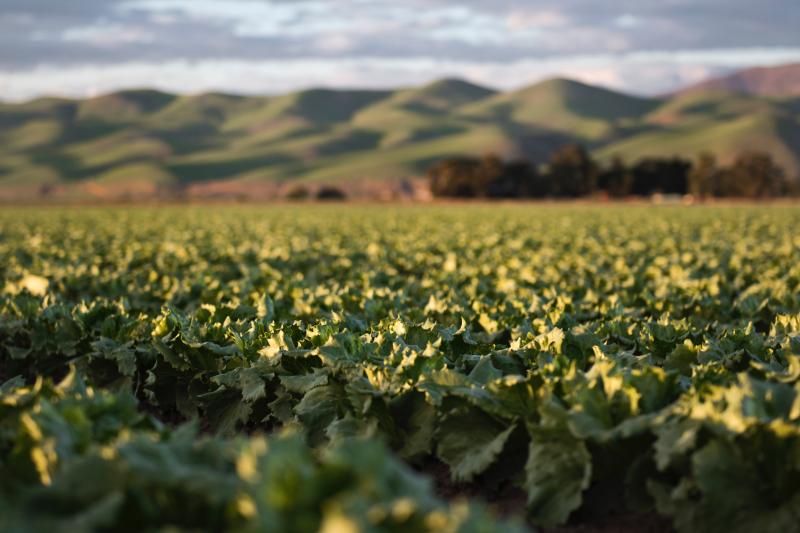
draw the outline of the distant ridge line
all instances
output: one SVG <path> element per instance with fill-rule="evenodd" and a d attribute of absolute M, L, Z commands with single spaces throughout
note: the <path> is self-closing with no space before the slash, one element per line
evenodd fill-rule
<path fill-rule="evenodd" d="M 383 90 L 318 88 L 274 96 L 247 96 L 213 92 L 191 95 L 178 95 L 152 89 L 122 90 L 87 99 L 42 98 L 19 104 L 0 104 L 0 189 L 23 188 L 37 191 L 67 184 L 89 184 L 96 187 L 128 187 L 135 192 L 181 186 L 212 184 L 271 184 L 276 187 L 295 182 L 323 183 L 388 182 L 421 177 L 434 162 L 447 157 L 493 153 L 505 159 L 524 158 L 542 164 L 558 147 L 573 141 L 584 145 L 603 163 L 619 156 L 629 161 L 647 157 L 695 157 L 702 151 L 713 152 L 724 165 L 742 151 L 756 149 L 769 152 L 792 176 L 800 175 L 800 98 L 765 96 L 718 89 L 720 81 L 696 86 L 667 97 L 642 97 L 563 78 L 553 78 L 515 90 L 502 92 L 457 78 L 444 78 L 419 87 Z M 749 70 L 723 79 L 746 79 L 757 90 L 767 90 L 753 76 L 781 80 L 784 88 L 800 64 L 771 69 Z"/>

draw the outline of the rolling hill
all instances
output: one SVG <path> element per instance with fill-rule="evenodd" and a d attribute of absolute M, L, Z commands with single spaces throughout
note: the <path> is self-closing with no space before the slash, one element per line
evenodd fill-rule
<path fill-rule="evenodd" d="M 631 96 L 565 79 L 556 78 L 510 93 L 500 94 L 470 106 L 463 111 L 465 115 L 483 123 L 496 123 L 520 126 L 554 132 L 589 143 L 596 143 L 613 139 L 639 118 L 658 106 L 658 101 Z"/>
<path fill-rule="evenodd" d="M 421 175 L 432 162 L 447 156 L 495 153 L 507 158 L 524 157 L 543 163 L 558 146 L 574 140 L 587 145 L 601 161 L 619 155 L 628 160 L 649 156 L 693 156 L 708 149 L 727 162 L 741 150 L 755 148 L 770 151 L 792 175 L 800 175 L 800 96 L 766 96 L 758 94 L 760 85 L 743 92 L 712 84 L 661 98 L 641 98 L 565 79 L 552 79 L 511 92 L 499 92 L 456 79 L 446 79 L 423 86 L 387 91 L 314 89 L 275 97 L 216 94 L 176 95 L 150 90 L 127 90 L 84 100 L 44 98 L 20 104 L 0 104 L 0 190 L 39 192 L 56 187 L 82 187 L 89 191 L 113 188 L 143 193 L 179 187 L 228 184 L 246 190 L 261 186 L 301 182 L 388 181 Z"/>
<path fill-rule="evenodd" d="M 776 99 L 738 93 L 713 91 L 681 93 L 641 118 L 641 131 L 634 135 L 606 144 L 594 152 L 602 160 L 617 154 L 629 160 L 645 157 L 678 155 L 691 158 L 699 152 L 706 151 L 716 154 L 721 163 L 729 163 L 739 152 L 756 149 L 770 152 L 792 177 L 800 175 L 800 117 L 796 109 L 796 101 L 791 99 Z"/>

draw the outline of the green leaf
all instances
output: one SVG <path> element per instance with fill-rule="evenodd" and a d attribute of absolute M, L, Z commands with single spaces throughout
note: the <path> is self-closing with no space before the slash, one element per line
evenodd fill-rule
<path fill-rule="evenodd" d="M 327 427 L 345 412 L 346 398 L 341 387 L 337 385 L 326 385 L 314 388 L 307 392 L 299 403 L 294 407 L 294 411 L 308 433 L 309 441 L 313 444 L 320 444 L 324 439 Z"/>
<path fill-rule="evenodd" d="M 756 439 L 747 451 L 721 439 L 715 439 L 693 455 L 691 463 L 693 474 L 669 493 L 655 485 L 651 487 L 660 502 L 660 509 L 673 515 L 677 529 L 682 532 L 705 531 L 712 533 L 744 533 L 754 531 L 794 531 L 800 518 L 800 492 L 796 483 L 800 476 L 797 458 L 797 438 L 788 441 L 762 435 L 765 439 Z M 752 452 L 765 454 L 753 460 Z"/>
<path fill-rule="evenodd" d="M 328 382 L 328 375 L 327 371 L 320 369 L 315 369 L 315 371 L 309 374 L 297 375 L 288 375 L 280 376 L 281 384 L 289 391 L 303 394 L 318 386 L 326 385 Z"/>
<path fill-rule="evenodd" d="M 424 396 L 418 393 L 410 393 L 395 399 L 390 405 L 391 413 L 402 434 L 402 447 L 398 450 L 398 454 L 405 459 L 410 460 L 430 454 L 433 448 L 437 412 L 435 408 L 424 400 Z"/>
<path fill-rule="evenodd" d="M 94 351 L 93 356 L 100 357 L 112 361 L 116 363 L 120 373 L 125 376 L 132 376 L 135 374 L 137 361 L 135 352 L 131 348 L 132 342 L 121 344 L 112 339 L 102 337 L 96 341 L 92 342 L 91 346 Z"/>
<path fill-rule="evenodd" d="M 206 408 L 206 416 L 210 424 L 219 434 L 226 435 L 231 435 L 240 423 L 245 423 L 249 418 L 252 411 L 252 407 L 250 403 L 242 401 L 241 392 L 235 389 L 226 389 L 222 387 L 217 390 L 202 396 L 202 400 L 205 404 Z"/>
<path fill-rule="evenodd" d="M 437 448 L 437 456 L 450 466 L 452 478 L 457 481 L 469 481 L 483 472 L 496 461 L 502 452 L 506 442 L 517 425 L 503 425 L 478 409 L 470 408 L 461 408 L 446 415 L 440 423 L 437 432 L 438 441 Z"/>
<path fill-rule="evenodd" d="M 266 397 L 266 385 L 264 380 L 258 371 L 253 372 L 243 372 L 241 378 L 242 396 L 244 401 L 248 402 L 252 402 L 260 398 Z"/>
<path fill-rule="evenodd" d="M 532 429 L 528 460 L 525 469 L 526 476 L 525 487 L 528 493 L 528 510 L 535 524 L 547 527 L 565 523 L 572 512 L 581 506 L 583 491 L 590 485 L 592 470 L 591 457 L 583 441 L 575 438 L 562 427 Z"/>
<path fill-rule="evenodd" d="M 674 461 L 678 458 L 685 456 L 695 447 L 698 435 L 701 425 L 698 421 L 690 419 L 684 419 L 667 422 L 656 427 L 655 431 L 657 438 L 654 444 L 656 464 L 659 469 L 664 470 Z"/>
<path fill-rule="evenodd" d="M 469 378 L 473 381 L 482 385 L 485 385 L 490 382 L 503 377 L 502 372 L 493 366 L 491 357 L 487 356 L 483 356 L 469 374 Z"/>

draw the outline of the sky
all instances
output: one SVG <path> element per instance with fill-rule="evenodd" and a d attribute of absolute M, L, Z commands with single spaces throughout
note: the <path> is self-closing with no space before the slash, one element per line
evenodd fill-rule
<path fill-rule="evenodd" d="M 248 94 L 277 94 L 308 87 L 377 88 L 417 85 L 443 77 L 458 77 L 500 89 L 513 89 L 558 75 L 638 94 L 660 94 L 712 76 L 746 67 L 800 62 L 800 0 L 461 0 L 0 0 L 0 100 L 19 101 L 46 95 L 85 97 L 124 88 L 149 87 L 180 93 L 219 91 Z"/>

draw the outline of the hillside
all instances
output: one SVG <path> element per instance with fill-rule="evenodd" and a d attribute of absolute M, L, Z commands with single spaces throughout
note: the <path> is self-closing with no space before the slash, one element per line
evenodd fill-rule
<path fill-rule="evenodd" d="M 641 119 L 642 129 L 636 134 L 605 145 L 595 151 L 602 161 L 618 154 L 627 159 L 635 159 L 643 157 L 680 155 L 684 157 L 692 157 L 699 152 L 706 151 L 716 154 L 721 163 L 729 163 L 739 152 L 755 149 L 770 152 L 792 177 L 800 175 L 800 122 L 794 101 L 772 99 L 749 95 L 716 91 L 680 94 Z"/>
<path fill-rule="evenodd" d="M 463 114 L 469 118 L 484 123 L 497 123 L 555 132 L 587 142 L 598 142 L 613 138 L 628 125 L 659 105 L 658 101 L 631 96 L 565 79 L 553 79 L 509 93 L 501 94 L 477 103 L 463 110 Z"/>
<path fill-rule="evenodd" d="M 35 195 L 48 188 L 75 185 L 94 191 L 115 188 L 141 194 L 178 187 L 234 184 L 243 189 L 298 181 L 317 182 L 377 182 L 421 175 L 432 162 L 447 156 L 495 153 L 507 158 L 524 157 L 543 163 L 558 146 L 574 140 L 585 144 L 602 160 L 618 154 L 629 160 L 646 156 L 695 156 L 700 150 L 712 150 L 725 162 L 743 149 L 756 148 L 770 151 L 794 176 L 800 173 L 800 97 L 770 97 L 715 90 L 692 90 L 662 99 L 641 98 L 564 79 L 554 79 L 504 94 L 460 80 L 446 79 L 420 87 L 389 91 L 310 90 L 274 97 L 207 94 L 184 96 L 149 90 L 122 91 L 85 100 L 45 98 L 21 104 L 0 104 L 0 191 L 28 191 Z"/>
<path fill-rule="evenodd" d="M 712 91 L 724 91 L 775 97 L 800 96 L 800 63 L 771 67 L 759 67 L 744 70 L 725 76 L 708 80 L 684 89 L 681 93 L 692 93 Z"/>

